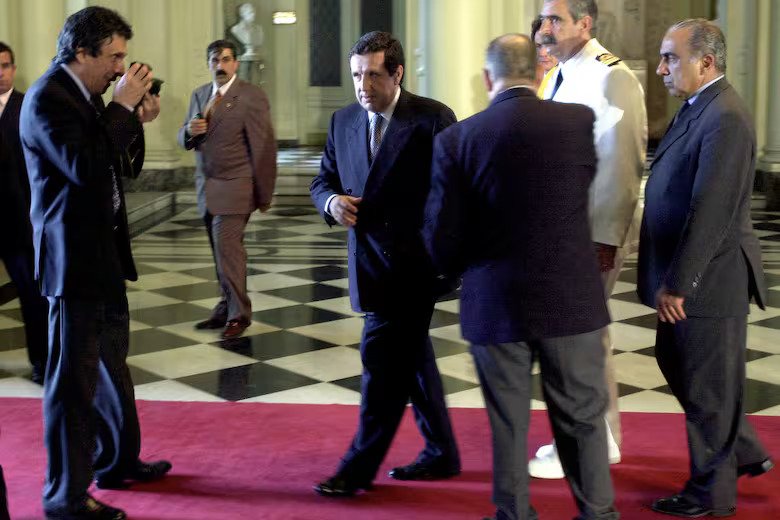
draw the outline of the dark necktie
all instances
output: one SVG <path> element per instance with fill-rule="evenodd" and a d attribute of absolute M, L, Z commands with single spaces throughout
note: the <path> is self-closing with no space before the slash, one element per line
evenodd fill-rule
<path fill-rule="evenodd" d="M 683 116 L 686 111 L 691 107 L 691 102 L 690 104 L 688 100 L 685 100 L 675 116 L 673 120 L 672 126 L 674 126 Z"/>
<path fill-rule="evenodd" d="M 113 164 L 109 164 L 109 170 L 111 175 L 112 185 L 112 206 L 114 215 L 117 214 L 121 205 L 121 199 L 118 186 L 118 182 L 115 168 Z M 103 105 L 102 99 L 93 97 L 91 102 L 96 112 L 98 118 L 100 118 Z"/>
<path fill-rule="evenodd" d="M 548 99 L 552 100 L 560 87 L 563 81 L 563 77 L 562 70 L 559 69 L 556 79 L 556 81 L 552 92 L 549 98 Z"/>
<path fill-rule="evenodd" d="M 383 117 L 381 113 L 375 113 L 371 122 L 370 137 L 370 158 L 372 162 L 377 154 L 381 145 L 382 135 Z"/>

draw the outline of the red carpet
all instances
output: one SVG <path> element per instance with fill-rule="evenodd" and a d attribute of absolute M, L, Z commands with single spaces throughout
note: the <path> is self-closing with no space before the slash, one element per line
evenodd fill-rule
<path fill-rule="evenodd" d="M 399 483 L 381 475 L 375 491 L 350 500 L 328 500 L 312 493 L 311 485 L 331 473 L 352 435 L 357 417 L 356 406 L 278 405 L 239 403 L 195 403 L 139 402 L 144 439 L 144 458 L 170 457 L 174 465 L 172 476 L 161 482 L 135 486 L 129 491 L 97 491 L 94 495 L 127 510 L 131 519 L 165 520 L 312 519 L 320 520 L 459 519 L 475 520 L 494 511 L 490 502 L 491 456 L 489 430 L 484 410 L 458 409 L 451 410 L 463 459 L 463 474 L 454 480 L 432 483 Z M 683 421 L 680 415 L 624 413 L 624 462 L 613 468 L 618 507 L 624 520 L 665 519 L 646 507 L 653 498 L 675 492 L 684 481 L 687 465 Z M 40 401 L 32 399 L 0 399 L 0 458 L 8 483 L 12 519 L 29 520 L 41 518 L 40 494 L 45 462 L 41 432 Z M 776 469 L 761 478 L 740 480 L 737 519 L 780 519 L 780 470 Z M 532 501 L 543 519 L 571 519 L 576 511 L 564 481 L 534 481 L 531 487 Z M 421 447 L 420 439 L 409 413 L 381 473 L 393 466 L 410 462 Z M 777 460 L 780 456 L 780 417 L 752 417 L 752 421 Z M 549 437 L 546 414 L 534 411 L 531 435 L 532 449 Z"/>

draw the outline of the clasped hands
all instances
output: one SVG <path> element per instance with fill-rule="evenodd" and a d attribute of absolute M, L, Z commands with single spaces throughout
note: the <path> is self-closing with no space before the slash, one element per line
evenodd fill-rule
<path fill-rule="evenodd" d="M 127 107 L 137 107 L 136 115 L 141 123 L 146 123 L 155 119 L 160 114 L 160 101 L 159 96 L 153 95 L 148 92 L 152 85 L 153 76 L 147 65 L 140 63 L 133 63 L 116 84 L 113 95 L 113 101 Z"/>

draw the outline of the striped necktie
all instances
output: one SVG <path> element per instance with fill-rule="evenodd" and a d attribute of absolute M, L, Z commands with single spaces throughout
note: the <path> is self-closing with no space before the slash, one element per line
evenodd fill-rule
<path fill-rule="evenodd" d="M 381 143 L 383 132 L 383 127 L 384 119 L 381 113 L 375 113 L 371 121 L 370 138 L 370 159 L 373 161 L 379 150 Z"/>

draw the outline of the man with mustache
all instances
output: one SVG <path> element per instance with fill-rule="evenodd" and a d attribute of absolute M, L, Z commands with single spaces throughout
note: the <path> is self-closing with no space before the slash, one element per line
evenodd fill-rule
<path fill-rule="evenodd" d="M 641 210 L 637 203 L 644 166 L 647 138 L 647 122 L 643 89 L 631 70 L 618 58 L 609 53 L 592 35 L 598 18 L 598 9 L 594 0 L 545 0 L 542 11 L 541 41 L 560 62 L 556 74 L 547 85 L 543 98 L 563 102 L 584 104 L 595 111 L 594 137 L 598 159 L 597 173 L 590 190 L 590 214 L 592 238 L 602 274 L 605 299 L 610 297 L 625 258 L 636 247 Z M 606 370 L 606 382 L 610 396 L 606 417 L 608 425 L 609 457 L 611 463 L 620 462 L 621 431 L 617 402 L 617 388 L 612 357 L 612 343 L 607 326 L 602 331 Z M 564 472 L 553 444 L 540 448 L 528 467 L 531 475 L 538 478 L 563 478 Z"/>
<path fill-rule="evenodd" d="M 548 47 L 542 45 L 542 35 L 539 31 L 542 24 L 542 18 L 537 17 L 532 24 L 530 36 L 535 45 L 537 62 L 536 81 L 538 97 L 543 98 L 545 92 L 550 79 L 553 76 L 557 73 L 558 60 L 551 54 Z"/>
<path fill-rule="evenodd" d="M 247 254 L 243 242 L 244 231 L 250 215 L 256 209 L 264 213 L 270 208 L 276 177 L 276 144 L 267 96 L 261 88 L 239 79 L 236 74 L 239 66 L 235 44 L 226 40 L 217 40 L 208 45 L 206 54 L 213 81 L 193 90 L 187 116 L 178 134 L 179 144 L 187 150 L 194 149 L 196 154 L 196 183 L 198 207 L 205 224 L 215 261 L 220 291 L 220 299 L 208 319 L 196 324 L 196 329 L 222 329 L 222 338 L 239 337 L 251 323 L 251 305 L 246 286 Z"/>
<path fill-rule="evenodd" d="M 637 291 L 642 303 L 657 309 L 658 319 L 655 352 L 657 363 L 685 414 L 691 473 L 681 492 L 655 501 L 651 507 L 658 512 L 685 518 L 733 516 L 736 508 L 738 476 L 758 476 L 770 470 L 774 465 L 744 413 L 747 318 L 751 297 L 763 309 L 767 296 L 759 242 L 753 231 L 750 213 L 756 157 L 755 132 L 751 114 L 726 77 L 726 37 L 715 23 L 701 19 L 688 19 L 671 26 L 662 40 L 657 70 L 670 94 L 683 99 L 683 104 L 658 146 L 645 191 L 645 210 L 641 230 Z"/>
<path fill-rule="evenodd" d="M 31 213 L 34 235 L 36 277 L 49 302 L 49 359 L 44 380 L 44 435 L 49 460 L 42 502 L 48 520 L 125 519 L 124 512 L 95 500 L 87 491 L 94 476 L 98 488 L 123 488 L 128 480 L 147 481 L 163 477 L 172 468 L 168 461 L 140 462 L 140 432 L 131 376 L 126 361 L 129 343 L 129 316 L 125 281 L 138 279 L 131 252 L 121 176 L 136 176 L 142 167 L 144 145 L 142 124 L 154 120 L 160 112 L 159 98 L 148 94 L 153 78 L 147 66 L 135 63 L 125 72 L 124 62 L 132 29 L 118 13 L 102 7 L 87 7 L 69 17 L 59 35 L 56 56 L 51 67 L 27 92 L 22 109 L 20 124 L 32 195 Z M 101 96 L 118 77 L 111 101 L 106 107 Z"/>

